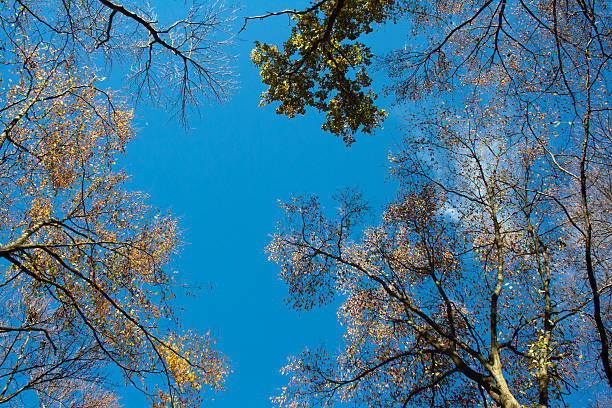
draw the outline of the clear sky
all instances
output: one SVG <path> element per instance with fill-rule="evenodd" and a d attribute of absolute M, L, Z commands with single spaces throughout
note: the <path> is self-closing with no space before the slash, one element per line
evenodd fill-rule
<path fill-rule="evenodd" d="M 292 193 L 318 193 L 323 199 L 346 186 L 356 187 L 362 191 L 375 209 L 380 208 L 395 192 L 387 177 L 389 149 L 401 139 L 396 113 L 385 124 L 385 128 L 372 136 L 360 135 L 352 147 L 346 148 L 342 141 L 320 130 L 321 117 L 314 113 L 291 120 L 275 114 L 273 106 L 259 107 L 259 96 L 264 89 L 256 69 L 250 62 L 249 55 L 255 40 L 278 44 L 288 33 L 287 17 L 278 17 L 263 22 L 252 21 L 236 42 L 237 68 L 240 84 L 230 101 L 220 105 L 202 106 L 202 118 L 193 117 L 190 124 L 192 129 L 186 134 L 179 124 L 172 121 L 162 106 L 156 109 L 143 105 L 136 113 L 139 130 L 136 140 L 130 144 L 123 164 L 133 179 L 131 188 L 149 193 L 153 205 L 179 216 L 185 243 L 173 267 L 179 271 L 183 281 L 193 286 L 201 286 L 195 297 L 179 299 L 185 310 L 181 316 L 185 327 L 204 333 L 210 329 L 217 339 L 218 348 L 229 357 L 234 373 L 227 378 L 226 392 L 214 395 L 208 407 L 271 407 L 269 397 L 288 381 L 278 373 L 289 356 L 298 354 L 307 346 L 315 347 L 323 343 L 334 348 L 341 338 L 334 307 L 299 315 L 285 306 L 286 288 L 278 277 L 279 267 L 268 261 L 264 250 L 281 214 L 277 200 L 287 200 Z M 279 1 L 253 0 L 245 4 L 239 15 L 256 15 L 290 6 Z M 131 392 L 121 401 L 128 407 L 142 400 Z M 373 41 L 382 41 L 383 33 L 375 33 Z"/>
<path fill-rule="evenodd" d="M 342 141 L 319 129 L 323 119 L 315 112 L 290 120 L 275 113 L 274 106 L 258 107 L 261 92 L 265 89 L 249 56 L 255 40 L 279 45 L 288 35 L 288 18 L 276 17 L 261 21 L 251 21 L 230 52 L 236 55 L 236 72 L 239 85 L 228 102 L 201 106 L 201 117 L 192 116 L 188 133 L 163 108 L 142 104 L 136 111 L 138 133 L 121 164 L 132 177 L 131 189 L 148 192 L 152 205 L 163 211 L 169 210 L 180 219 L 184 244 L 171 267 L 180 272 L 179 281 L 200 289 L 192 297 L 178 296 L 176 307 L 185 309 L 180 315 L 183 325 L 200 333 L 210 331 L 217 340 L 217 346 L 229 359 L 233 372 L 227 379 L 224 393 L 211 394 L 204 406 L 214 408 L 271 408 L 270 397 L 289 381 L 278 373 L 291 355 L 297 355 L 306 347 L 316 347 L 323 344 L 332 351 L 340 345 L 342 331 L 337 322 L 335 305 L 300 315 L 286 307 L 287 288 L 278 278 L 279 267 L 268 260 L 264 250 L 282 214 L 278 205 L 278 200 L 288 200 L 292 194 L 316 193 L 326 201 L 337 189 L 357 187 L 371 203 L 373 217 L 394 196 L 395 188 L 388 176 L 387 154 L 400 143 L 406 123 L 402 109 L 390 106 L 390 100 L 381 98 L 378 103 L 391 114 L 382 128 L 374 136 L 357 135 L 357 141 L 348 149 Z M 376 54 L 402 46 L 407 28 L 399 24 L 379 28 L 366 39 Z M 250 16 L 301 6 L 300 2 L 284 0 L 248 0 L 239 12 L 238 16 Z M 146 398 L 133 390 L 121 390 L 122 402 L 126 407 L 147 406 Z M 584 395 L 579 392 L 570 398 L 570 406 L 583 406 Z M 380 90 L 387 79 L 382 71 L 374 75 L 376 89 Z M 177 0 L 162 6 L 168 8 L 184 4 Z"/>

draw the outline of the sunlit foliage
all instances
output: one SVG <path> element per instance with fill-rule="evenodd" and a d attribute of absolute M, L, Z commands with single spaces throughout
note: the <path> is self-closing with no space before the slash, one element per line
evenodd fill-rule
<path fill-rule="evenodd" d="M 567 395 L 577 388 L 605 406 L 612 384 L 610 349 L 611 305 L 610 240 L 612 137 L 609 96 L 612 17 L 606 1 L 441 1 L 403 1 L 390 5 L 380 22 L 403 21 L 407 29 L 404 45 L 380 59 L 393 81 L 387 88 L 398 103 L 407 104 L 403 145 L 389 156 L 399 184 L 398 198 L 385 209 L 382 224 L 351 233 L 350 227 L 366 206 L 358 200 L 340 197 L 338 216 L 329 220 L 316 198 L 297 199 L 285 204 L 288 217 L 281 224 L 269 249 L 290 289 L 289 304 L 305 310 L 337 296 L 346 301 L 338 313 L 346 329 L 344 348 L 331 357 L 322 350 L 308 351 L 291 362 L 284 372 L 293 377 L 276 401 L 279 406 L 465 406 L 562 406 Z M 299 18 L 323 7 L 354 12 L 355 21 L 378 16 L 369 6 L 379 3 L 330 1 L 313 4 L 312 10 L 279 12 Z M 343 24 L 328 17 L 324 19 L 342 31 Z M 304 84 L 311 91 L 321 85 L 315 81 Z"/>
<path fill-rule="evenodd" d="M 544 156 L 542 150 L 508 128 L 488 129 L 483 121 L 471 118 L 471 133 L 458 124 L 449 124 L 443 134 L 432 124 L 428 138 L 408 139 L 403 149 L 390 156 L 399 185 L 397 198 L 386 207 L 380 224 L 362 230 L 361 223 L 369 209 L 359 194 L 348 191 L 335 198 L 336 215 L 328 215 L 317 197 L 297 197 L 282 205 L 287 213 L 268 248 L 271 258 L 281 266 L 281 276 L 289 287 L 288 305 L 302 311 L 339 299 L 343 301 L 337 312 L 345 331 L 342 348 L 332 355 L 325 349 L 306 350 L 282 370 L 291 378 L 288 385 L 274 400 L 278 407 L 355 406 L 384 407 L 425 406 L 483 407 L 558 406 L 570 392 L 599 378 L 592 373 L 598 359 L 585 332 L 591 297 L 582 289 L 580 247 L 550 198 L 533 191 L 543 180 L 529 169 Z"/>
<path fill-rule="evenodd" d="M 275 46 L 257 42 L 251 57 L 256 66 L 261 69 L 262 82 L 269 87 L 262 95 L 262 104 L 281 102 L 276 109 L 277 113 L 292 117 L 305 114 L 307 106 L 313 107 L 327 115 L 322 128 L 342 138 L 348 146 L 355 141 L 354 136 L 358 131 L 370 133 L 381 124 L 387 114 L 374 103 L 376 96 L 371 88 L 372 81 L 367 70 L 372 62 L 373 56 L 369 48 L 356 40 L 360 36 L 371 32 L 376 24 L 388 19 L 394 10 L 395 0 L 360 1 L 351 0 L 328 1 L 324 0 L 301 12 L 287 11 L 294 23 L 290 37 L 280 50 Z"/>
<path fill-rule="evenodd" d="M 133 136 L 131 109 L 114 95 L 102 90 L 100 80 L 92 70 L 78 68 L 51 44 L 31 41 L 23 34 L 1 52 L 6 69 L 2 74 L 2 94 L 0 148 L 0 257 L 3 261 L 0 291 L 0 402 L 15 406 L 38 404 L 45 407 L 66 406 L 71 401 L 77 406 L 116 407 L 115 386 L 127 383 L 148 394 L 154 407 L 198 407 L 205 390 L 220 390 L 228 370 L 225 358 L 216 351 L 210 336 L 181 330 L 172 308 L 177 285 L 167 265 L 179 242 L 176 220 L 147 205 L 146 196 L 125 190 L 127 176 L 116 169 L 116 162 Z M 122 373 L 111 381 L 109 373 Z"/>

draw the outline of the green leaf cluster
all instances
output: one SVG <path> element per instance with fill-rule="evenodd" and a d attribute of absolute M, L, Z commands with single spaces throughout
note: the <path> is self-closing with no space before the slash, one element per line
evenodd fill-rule
<path fill-rule="evenodd" d="M 375 24 L 381 23 L 394 14 L 395 0 L 327 0 L 318 3 L 303 12 L 293 12 L 291 16 L 294 23 L 290 37 L 283 45 L 281 50 L 276 46 L 258 42 L 251 55 L 253 61 L 261 70 L 262 82 L 269 87 L 262 95 L 261 105 L 278 102 L 277 113 L 293 118 L 296 114 L 304 115 L 307 105 L 327 114 L 322 129 L 342 138 L 348 146 L 355 141 L 354 135 L 358 132 L 371 133 L 375 128 L 380 127 L 387 113 L 375 105 L 376 96 L 371 87 L 372 81 L 366 69 L 371 65 L 373 54 L 365 44 L 356 41 L 361 35 L 371 33 Z"/>

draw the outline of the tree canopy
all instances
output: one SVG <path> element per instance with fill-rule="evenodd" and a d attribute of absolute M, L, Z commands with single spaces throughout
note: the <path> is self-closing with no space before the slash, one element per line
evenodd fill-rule
<path fill-rule="evenodd" d="M 606 2 L 558 1 L 491 1 L 371 2 L 327 0 L 303 10 L 285 10 L 295 21 L 290 37 L 281 50 L 259 43 L 252 57 L 268 87 L 262 102 L 280 102 L 279 113 L 289 104 L 301 104 L 325 111 L 334 102 L 333 83 L 312 79 L 312 71 L 327 72 L 337 66 L 333 59 L 321 57 L 311 67 L 300 62 L 294 43 L 305 37 L 322 56 L 339 47 L 332 42 L 336 32 L 342 46 L 357 49 L 374 24 L 400 22 L 408 29 L 402 48 L 377 58 L 392 80 L 386 89 L 399 105 L 408 104 L 404 143 L 389 155 L 398 186 L 398 198 L 384 210 L 381 224 L 350 232 L 367 206 L 353 195 L 339 195 L 338 216 L 329 219 L 316 198 L 297 198 L 283 205 L 287 213 L 268 249 L 290 289 L 289 303 L 304 310 L 338 296 L 345 301 L 338 314 L 346 330 L 343 349 L 332 357 L 323 350 L 307 350 L 284 369 L 293 378 L 276 401 L 278 406 L 324 406 L 336 404 L 379 406 L 560 406 L 574 389 L 585 390 L 593 380 L 608 395 L 612 380 L 610 353 L 610 190 L 611 136 L 609 99 L 611 15 Z M 339 104 L 340 129 L 353 130 L 344 140 L 351 144 L 358 128 L 351 125 L 352 108 Z M 373 52 L 363 45 L 363 70 L 367 75 Z M 379 125 L 381 119 L 366 116 L 365 133 Z M 307 27 L 320 27 L 314 36 L 307 36 Z M 283 86 L 284 81 L 300 84 L 304 89 Z M 358 84 L 360 79 L 344 75 L 341 79 Z M 323 99 L 313 105 L 308 92 Z M 353 36 L 341 36 L 353 28 Z M 363 102 L 370 107 L 374 98 Z"/>
<path fill-rule="evenodd" d="M 182 327 L 174 310 L 180 289 L 169 263 L 180 245 L 180 235 L 175 218 L 148 205 L 146 195 L 127 189 L 128 177 L 116 164 L 134 135 L 133 112 L 125 96 L 105 88 L 100 64 L 129 58 L 133 63 L 134 93 L 160 101 L 176 101 L 179 115 L 206 94 L 221 98 L 228 90 L 225 54 L 213 35 L 229 22 L 226 9 L 194 3 L 185 16 L 167 26 L 161 26 L 150 9 L 106 1 L 4 1 L 0 14 L 2 102 L 0 108 L 0 254 L 2 269 L 0 287 L 0 403 L 8 406 L 73 407 L 119 407 L 116 389 L 123 383 L 147 395 L 153 407 L 199 407 L 206 391 L 220 390 L 229 370 L 227 360 L 215 347 L 212 336 Z"/>

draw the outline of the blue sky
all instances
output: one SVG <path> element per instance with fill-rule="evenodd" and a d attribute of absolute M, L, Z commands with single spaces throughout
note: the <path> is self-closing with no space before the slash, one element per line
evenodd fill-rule
<path fill-rule="evenodd" d="M 369 201 L 374 218 L 395 193 L 395 186 L 388 178 L 387 154 L 398 146 L 408 125 L 403 112 L 414 107 L 391 107 L 389 99 L 381 98 L 378 103 L 391 114 L 383 128 L 374 135 L 356 135 L 357 141 L 348 149 L 341 140 L 321 131 L 322 116 L 315 112 L 290 120 L 274 112 L 274 106 L 259 107 L 260 94 L 265 89 L 249 57 L 255 41 L 279 44 L 289 35 L 288 17 L 276 17 L 261 21 L 251 21 L 229 52 L 236 55 L 236 76 L 239 83 L 230 100 L 224 103 L 202 104 L 201 117 L 191 116 L 188 132 L 170 115 L 166 107 L 142 103 L 135 109 L 137 134 L 119 165 L 132 177 L 129 189 L 148 192 L 151 205 L 178 216 L 184 244 L 169 268 L 179 271 L 179 282 L 194 288 L 192 296 L 178 296 L 175 305 L 184 329 L 192 329 L 202 334 L 210 331 L 217 340 L 217 348 L 227 356 L 233 373 L 227 378 L 224 393 L 210 394 L 204 406 L 214 408 L 271 407 L 270 399 L 288 381 L 278 373 L 290 356 L 298 354 L 306 347 L 325 345 L 332 351 L 340 346 L 342 333 L 336 318 L 337 304 L 300 314 L 286 307 L 287 288 L 278 278 L 278 266 L 268 261 L 264 250 L 282 214 L 277 202 L 296 194 L 317 193 L 325 204 L 333 193 L 348 186 L 359 189 Z M 408 27 L 401 24 L 379 28 L 365 40 L 379 53 L 402 46 Z M 250 16 L 307 5 L 307 0 L 251 0 L 238 12 L 238 16 Z M 133 389 L 119 389 L 125 407 L 147 406 L 147 398 Z M 161 20 L 180 14 L 184 1 L 162 3 L 157 10 Z M 572 396 L 572 406 L 582 406 L 587 392 L 579 391 Z M 374 74 L 377 91 L 388 81 L 382 71 Z M 117 69 L 107 83 L 112 87 L 125 72 Z M 123 379 L 117 376 L 116 381 L 120 387 Z"/>
<path fill-rule="evenodd" d="M 336 305 L 300 314 L 287 308 L 284 301 L 288 291 L 278 277 L 278 266 L 268 261 L 264 250 L 282 214 L 277 200 L 288 200 L 292 194 L 316 193 L 326 201 L 334 192 L 347 186 L 358 188 L 370 202 L 374 216 L 394 196 L 395 187 L 388 177 L 387 153 L 400 143 L 405 127 L 403 108 L 390 107 L 390 100 L 382 98 L 378 103 L 391 114 L 382 129 L 372 136 L 357 134 L 357 141 L 348 149 L 342 141 L 320 130 L 322 117 L 314 111 L 292 120 L 275 114 L 273 106 L 259 107 L 259 96 L 264 89 L 257 70 L 248 58 L 255 41 L 279 44 L 288 36 L 288 19 L 282 16 L 261 21 L 251 21 L 230 52 L 237 54 L 236 71 L 239 85 L 228 102 L 201 106 L 201 117 L 192 116 L 187 134 L 180 124 L 173 120 L 165 108 L 143 104 L 136 110 L 137 137 L 130 144 L 122 165 L 133 176 L 130 188 L 148 193 L 152 205 L 163 211 L 169 210 L 180 219 L 184 244 L 171 267 L 179 271 L 180 282 L 200 288 L 190 297 L 178 297 L 176 306 L 185 310 L 179 315 L 184 326 L 205 334 L 209 329 L 217 340 L 217 346 L 229 359 L 233 372 L 227 379 L 225 393 L 211 394 L 204 406 L 215 408 L 271 408 L 270 398 L 288 381 L 278 373 L 290 356 L 298 354 L 306 347 L 316 347 L 323 344 L 332 351 L 340 345 L 342 333 L 336 318 Z M 367 40 L 378 53 L 401 46 L 408 28 L 400 24 L 378 28 Z M 295 1 L 251 0 L 239 11 L 238 16 L 251 16 L 298 6 Z M 125 407 L 146 406 L 146 398 L 132 390 L 121 390 Z M 379 91 L 386 80 L 384 72 L 375 73 L 375 86 Z M 585 395 L 578 392 L 571 400 L 572 406 L 581 406 Z"/>
<path fill-rule="evenodd" d="M 396 113 L 385 124 L 385 128 L 372 136 L 358 135 L 356 144 L 348 148 L 337 138 L 320 130 L 321 118 L 316 112 L 290 120 L 275 114 L 273 106 L 259 107 L 259 96 L 264 89 L 256 69 L 250 62 L 249 55 L 255 41 L 278 43 L 288 34 L 286 17 L 278 17 L 261 22 L 252 21 L 236 43 L 237 69 L 240 84 L 229 102 L 202 106 L 202 118 L 192 117 L 188 134 L 162 109 L 144 105 L 136 111 L 139 134 L 129 146 L 123 165 L 133 177 L 131 188 L 149 193 L 152 204 L 163 211 L 167 209 L 179 217 L 185 243 L 173 266 L 180 271 L 181 279 L 192 286 L 201 286 L 195 297 L 179 299 L 184 326 L 205 333 L 210 329 L 217 339 L 217 346 L 229 357 L 234 373 L 227 378 L 226 393 L 214 395 L 208 407 L 271 407 L 269 399 L 287 381 L 278 372 L 289 356 L 297 354 L 306 346 L 315 347 L 323 343 L 334 348 L 341 338 L 334 307 L 299 315 L 285 306 L 286 288 L 278 277 L 278 267 L 267 260 L 264 249 L 280 215 L 278 200 L 286 200 L 294 193 L 317 193 L 324 199 L 345 186 L 358 187 L 376 210 L 394 195 L 393 186 L 387 179 L 389 149 L 401 140 Z M 255 15 L 284 8 L 283 2 L 251 1 L 240 11 L 239 15 Z M 142 399 L 130 392 L 122 401 L 128 407 Z M 377 33 L 372 41 L 383 37 L 383 33 Z"/>

